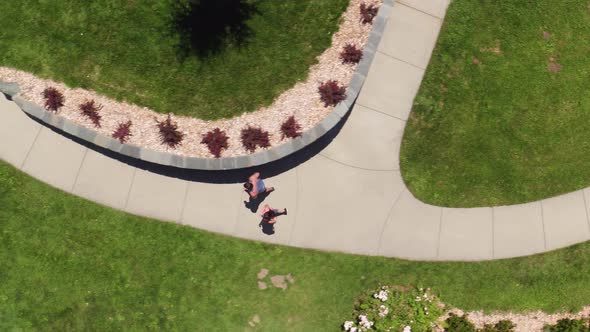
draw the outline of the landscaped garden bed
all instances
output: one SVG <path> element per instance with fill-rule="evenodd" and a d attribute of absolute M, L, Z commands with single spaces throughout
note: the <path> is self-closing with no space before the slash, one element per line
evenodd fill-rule
<path fill-rule="evenodd" d="M 386 332 L 539 332 L 587 332 L 590 325 L 590 306 L 583 307 L 578 313 L 563 312 L 548 314 L 539 310 L 519 313 L 509 312 L 499 312 L 485 313 L 481 311 L 472 311 L 468 312 L 445 304 L 430 288 L 407 286 L 383 286 L 365 292 L 355 300 L 354 311 L 350 320 L 346 320 L 342 325 L 343 330 L 349 332 L 363 332 L 367 331 Z"/>
<path fill-rule="evenodd" d="M 458 207 L 490 206 L 528 202 L 574 191 L 590 185 L 590 99 L 588 95 L 590 59 L 586 54 L 590 44 L 590 12 L 587 1 L 518 0 L 498 1 L 478 1 L 456 0 L 451 2 L 441 32 L 405 130 L 400 157 L 402 174 L 408 187 L 418 199 L 434 205 Z"/>
<path fill-rule="evenodd" d="M 228 119 L 205 120 L 187 116 L 157 114 L 163 109 L 152 109 L 114 100 L 93 91 L 79 88 L 71 89 L 64 84 L 47 79 L 42 79 L 26 72 L 6 67 L 0 68 L 0 81 L 18 83 L 21 88 L 20 96 L 39 105 L 46 105 L 47 100 L 43 94 L 46 89 L 53 88 L 63 94 L 63 105 L 54 109 L 57 114 L 109 137 L 120 132 L 122 125 L 128 133 L 122 142 L 158 151 L 169 152 L 180 155 L 210 158 L 239 156 L 276 145 L 298 136 L 316 125 L 333 111 L 335 105 L 345 98 L 345 89 L 352 77 L 356 66 L 371 29 L 372 16 L 377 12 L 380 0 L 361 1 L 351 0 L 341 17 L 338 31 L 331 37 L 331 45 L 317 59 L 317 63 L 310 67 L 307 78 L 281 94 L 269 106 Z M 233 77 L 227 77 L 229 86 L 232 80 L 239 80 L 248 72 L 235 72 Z M 173 113 L 186 114 L 185 108 L 200 107 L 188 103 Z M 93 102 L 94 109 L 86 112 L 82 106 Z M 284 69 L 275 68 L 276 74 L 280 76 Z M 252 130 L 259 130 L 255 136 Z M 314 43 L 314 39 L 307 42 Z"/>

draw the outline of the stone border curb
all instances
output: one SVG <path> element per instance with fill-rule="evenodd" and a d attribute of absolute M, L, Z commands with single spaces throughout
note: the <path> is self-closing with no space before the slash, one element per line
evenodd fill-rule
<path fill-rule="evenodd" d="M 341 122 L 351 110 L 359 94 L 369 70 L 395 0 L 383 0 L 363 51 L 363 56 L 346 90 L 347 98 L 336 106 L 334 110 L 323 120 L 297 138 L 269 149 L 246 155 L 234 157 L 210 158 L 191 157 L 178 155 L 173 153 L 157 151 L 129 144 L 122 144 L 117 140 L 94 131 L 46 110 L 42 107 L 24 99 L 19 95 L 20 91 L 18 84 L 0 82 L 0 92 L 9 96 L 24 112 L 50 126 L 95 145 L 129 157 L 157 164 L 185 169 L 206 170 L 226 170 L 246 168 L 261 165 L 281 159 L 302 149 L 314 142 L 332 129 Z"/>

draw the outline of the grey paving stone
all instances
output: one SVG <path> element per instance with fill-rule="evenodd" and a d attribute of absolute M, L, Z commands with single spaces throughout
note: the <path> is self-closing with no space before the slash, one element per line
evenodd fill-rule
<path fill-rule="evenodd" d="M 182 216 L 181 223 L 210 231 L 218 232 L 226 234 L 235 234 L 236 225 L 237 221 L 238 209 L 243 207 L 241 201 L 241 195 L 242 191 L 241 184 L 210 184 L 194 182 L 190 182 L 188 188 L 186 198 L 186 202 Z"/>
<path fill-rule="evenodd" d="M 58 115 L 51 112 L 46 112 L 46 113 L 48 116 L 48 121 L 46 121 L 46 123 L 55 128 L 62 130 L 64 126 L 65 119 L 63 117 L 59 116 Z"/>
<path fill-rule="evenodd" d="M 266 163 L 269 161 L 269 157 L 266 150 L 261 150 L 263 151 L 260 151 L 250 155 L 250 159 L 253 166 L 261 165 Z"/>
<path fill-rule="evenodd" d="M 224 169 L 234 169 L 236 166 L 236 158 L 232 157 L 221 158 L 221 167 Z"/>
<path fill-rule="evenodd" d="M 93 143 L 98 146 L 110 149 L 111 148 L 108 148 L 111 141 L 115 141 L 109 137 L 99 134 L 97 134 L 94 139 Z M 123 145 L 120 145 L 118 150 L 115 151 L 119 152 Z"/>
<path fill-rule="evenodd" d="M 322 127 L 319 125 L 315 125 L 315 126 L 311 128 L 304 132 L 303 133 L 298 139 L 300 139 L 304 147 L 312 143 L 325 134 L 326 130 Z"/>
<path fill-rule="evenodd" d="M 492 208 L 475 208 L 465 209 L 443 208 L 442 215 L 440 241 L 439 254 L 438 259 L 443 260 L 463 260 L 467 261 L 482 260 L 488 260 L 493 258 L 493 252 Z"/>
<path fill-rule="evenodd" d="M 377 254 L 379 238 L 393 202 L 403 189 L 400 176 L 395 176 L 394 172 L 383 172 L 367 171 L 343 165 L 321 156 L 316 156 L 298 167 L 299 187 L 296 222 L 290 244 L 295 246 L 362 254 Z"/>
<path fill-rule="evenodd" d="M 363 106 L 356 104 L 348 120 L 338 135 L 321 153 L 330 158 L 349 165 L 362 168 L 376 170 L 399 170 L 399 151 L 405 125 L 405 122 L 396 118 L 371 110 Z"/>
<path fill-rule="evenodd" d="M 377 15 L 374 19 L 372 25 L 372 29 L 371 34 L 374 35 L 378 35 L 382 36 L 386 26 L 388 20 L 386 16 L 382 14 L 383 15 Z"/>
<path fill-rule="evenodd" d="M 301 149 L 305 146 L 306 146 L 301 136 L 297 138 L 292 140 L 291 143 L 293 147 L 294 151 L 297 151 Z"/>
<path fill-rule="evenodd" d="M 442 24 L 442 20 L 397 2 L 393 7 L 378 50 L 389 55 L 423 69 L 427 67 L 439 33 Z"/>
<path fill-rule="evenodd" d="M 43 126 L 23 166 L 23 171 L 53 186 L 69 192 L 72 190 L 73 186 L 84 156 L 86 148 Z"/>
<path fill-rule="evenodd" d="M 36 118 L 41 119 L 42 119 L 44 115 L 48 112 L 41 107 L 28 101 L 24 99 L 21 96 L 17 95 L 13 97 L 13 101 L 25 112 Z"/>
<path fill-rule="evenodd" d="M 451 0 L 430 0 L 426 1 L 422 0 L 397 0 L 398 3 L 406 5 L 414 8 L 431 15 L 442 19 L 445 16 L 447 8 Z"/>
<path fill-rule="evenodd" d="M 590 239 L 590 234 L 584 196 L 582 190 L 544 200 L 542 200 L 543 216 L 546 244 L 547 250 L 552 250 L 570 245 Z"/>
<path fill-rule="evenodd" d="M 85 157 L 78 176 L 73 192 L 75 194 L 108 206 L 122 210 L 125 206 L 133 178 L 134 168 L 118 161 L 105 156 L 92 150 L 88 150 Z"/>
<path fill-rule="evenodd" d="M 376 54 L 376 50 L 369 49 L 365 49 L 363 52 L 363 56 L 361 60 L 357 66 L 356 72 L 357 74 L 365 76 L 365 80 L 368 74 L 369 74 L 371 66 Z"/>
<path fill-rule="evenodd" d="M 75 137 L 78 137 L 78 130 L 80 126 L 73 122 L 67 119 L 63 119 L 62 125 L 61 129 L 65 132 Z"/>
<path fill-rule="evenodd" d="M 187 157 L 186 161 L 185 162 L 185 167 L 189 169 L 197 169 L 202 170 L 207 169 L 207 159 L 203 158 L 193 157 Z"/>
<path fill-rule="evenodd" d="M 217 158 L 211 158 L 207 159 L 206 169 L 211 170 L 222 170 L 221 161 L 221 159 Z"/>
<path fill-rule="evenodd" d="M 181 168 L 186 168 L 186 161 L 187 157 L 174 154 L 172 154 L 171 156 L 170 154 L 169 165 L 171 166 Z"/>
<path fill-rule="evenodd" d="M 275 147 L 274 146 L 272 150 L 275 154 L 277 159 L 279 159 L 289 155 L 294 152 L 295 152 L 291 140 L 288 140 L 283 143 Z M 236 160 L 236 166 L 238 162 Z"/>
<path fill-rule="evenodd" d="M 250 160 L 250 156 L 240 156 L 236 158 L 236 168 L 246 168 L 252 166 L 252 161 Z"/>
<path fill-rule="evenodd" d="M 139 159 L 150 162 L 163 165 L 171 165 L 172 153 L 153 150 L 148 148 L 140 148 L 139 153 Z"/>
<path fill-rule="evenodd" d="M 4 82 L 0 81 L 0 92 L 1 92 L 10 96 L 14 96 L 20 92 L 20 88 L 18 84 L 16 83 L 8 82 Z"/>
<path fill-rule="evenodd" d="M 354 101 L 360 92 L 361 89 L 364 83 L 365 77 L 365 76 L 359 73 L 355 73 L 352 78 L 350 83 L 348 86 L 346 91 L 347 95 L 347 100 L 349 96 L 351 101 Z"/>
<path fill-rule="evenodd" d="M 113 139 L 113 138 L 103 136 L 105 138 L 103 142 L 106 144 L 102 147 L 104 147 L 112 151 L 119 152 L 123 149 L 124 146 L 129 146 L 129 144 L 124 144 L 120 143 L 117 139 Z M 95 138 L 95 143 L 97 140 L 98 136 L 102 136 L 103 135 L 97 134 L 97 138 Z M 134 150 L 138 151 L 139 154 L 139 150 Z"/>
<path fill-rule="evenodd" d="M 354 103 L 354 99 L 350 99 L 352 100 L 346 100 L 342 102 L 337 105 L 333 112 L 334 114 L 341 118 L 345 117 L 346 115 L 349 111 L 350 110 L 349 103 Z"/>
<path fill-rule="evenodd" d="M 504 258 L 529 255 L 545 251 L 542 214 L 540 201 L 531 203 L 508 206 L 493 207 L 494 217 L 494 258 Z"/>
<path fill-rule="evenodd" d="M 142 148 L 133 145 L 127 144 L 122 144 L 120 149 L 119 152 L 124 155 L 135 158 L 140 159 L 141 153 Z"/>
<path fill-rule="evenodd" d="M 414 98 L 419 88 L 424 71 L 399 60 L 390 57 L 381 53 L 377 53 L 374 60 L 367 78 L 357 101 L 358 104 L 368 107 L 393 116 L 403 120 L 407 119 L 411 110 Z M 388 82 L 386 85 L 382 82 Z"/>
<path fill-rule="evenodd" d="M 322 132 L 324 133 L 321 135 L 324 135 L 329 131 L 339 124 L 340 121 L 342 121 L 342 118 L 336 114 L 332 112 L 326 118 L 322 120 L 319 124 L 323 129 Z"/>
<path fill-rule="evenodd" d="M 382 234 L 379 254 L 390 257 L 396 257 L 415 260 L 435 260 L 437 255 L 441 218 L 442 208 L 429 205 L 423 203 L 414 198 L 408 190 L 404 190 L 394 207 Z"/>
<path fill-rule="evenodd" d="M 94 141 L 97 135 L 97 132 L 91 129 L 81 126 L 79 126 L 77 134 L 78 137 L 82 139 L 91 143 L 94 143 Z"/>
<path fill-rule="evenodd" d="M 240 237 L 255 240 L 280 244 L 288 244 L 296 221 L 295 217 L 297 209 L 297 170 L 293 169 L 278 176 L 266 179 L 264 179 L 266 187 L 274 187 L 277 189 L 268 195 L 265 200 L 260 203 L 258 211 L 255 213 L 245 206 L 245 202 L 249 201 L 247 194 L 243 190 L 238 210 L 238 220 L 235 234 Z M 258 225 L 261 219 L 260 212 L 266 203 L 277 209 L 287 208 L 289 214 L 279 216 L 274 227 L 274 234 L 270 235 L 264 234 Z M 242 184 L 236 184 L 234 190 L 240 191 Z"/>
<path fill-rule="evenodd" d="M 169 221 L 179 221 L 181 216 L 187 186 L 188 182 L 182 180 L 153 173 L 140 169 L 136 169 L 133 182 L 129 194 L 126 210 L 132 213 L 152 218 Z"/>

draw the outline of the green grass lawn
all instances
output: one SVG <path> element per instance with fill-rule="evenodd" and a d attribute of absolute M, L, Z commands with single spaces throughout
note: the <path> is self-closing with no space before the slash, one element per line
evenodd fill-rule
<path fill-rule="evenodd" d="M 336 331 L 352 310 L 354 300 L 362 290 L 385 284 L 431 286 L 447 302 L 466 309 L 507 310 L 543 309 L 548 311 L 579 308 L 590 301 L 590 242 L 547 254 L 518 259 L 476 263 L 431 263 L 310 251 L 229 238 L 178 225 L 140 218 L 107 208 L 59 191 L 29 177 L 0 161 L 0 330 L 46 330 L 57 331 L 80 330 L 135 330 L 236 331 L 248 330 L 248 321 L 257 313 L 262 319 L 256 331 Z M 263 267 L 270 270 L 271 275 L 292 273 L 296 280 L 286 291 L 276 288 L 258 290 L 256 273 Z"/>
<path fill-rule="evenodd" d="M 590 182 L 590 60 L 587 53 L 590 48 L 590 9 L 587 1 L 522 0 L 484 1 L 456 0 L 450 5 L 444 25 L 406 128 L 401 154 L 401 166 L 404 178 L 410 189 L 420 200 L 437 205 L 464 207 L 511 204 L 531 201 L 573 191 L 588 186 Z M 550 72 L 550 64 L 556 69 L 561 65 L 560 71 Z"/>
<path fill-rule="evenodd" d="M 204 119 L 218 119 L 256 110 L 261 106 L 270 104 L 274 98 L 297 82 L 306 78 L 309 67 L 316 62 L 315 58 L 330 45 L 332 34 L 337 30 L 341 16 L 348 4 L 349 0 L 299 0 L 295 1 L 255 0 L 248 1 L 256 6 L 256 13 L 246 22 L 253 34 L 244 47 L 238 47 L 229 41 L 221 53 L 203 58 L 194 55 L 182 60 L 176 47 L 181 37 L 170 29 L 176 0 L 153 0 L 131 1 L 105 0 L 95 1 L 65 0 L 61 1 L 5 1 L 0 12 L 0 65 L 13 67 L 66 83 L 71 86 L 89 88 L 109 96 L 152 108 L 158 112 L 188 115 Z"/>

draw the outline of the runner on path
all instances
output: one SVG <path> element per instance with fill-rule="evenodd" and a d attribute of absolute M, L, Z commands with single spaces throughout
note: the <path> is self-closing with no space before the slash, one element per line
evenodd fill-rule
<path fill-rule="evenodd" d="M 244 187 L 246 192 L 248 193 L 251 198 L 257 198 L 258 195 L 265 192 L 269 193 L 275 190 L 274 187 L 266 188 L 266 187 L 263 181 L 260 177 L 260 172 L 256 172 L 250 176 L 248 182 L 244 183 Z"/>

